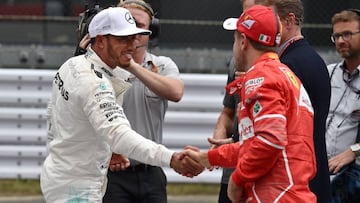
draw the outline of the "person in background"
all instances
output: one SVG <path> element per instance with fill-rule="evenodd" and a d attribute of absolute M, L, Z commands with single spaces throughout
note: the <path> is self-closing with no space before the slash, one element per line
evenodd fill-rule
<path fill-rule="evenodd" d="M 151 31 L 136 27 L 134 18 L 126 8 L 106 8 L 98 13 L 89 24 L 89 34 L 91 43 L 86 54 L 70 58 L 58 70 L 53 81 L 52 94 L 48 107 L 48 155 L 44 162 L 40 179 L 41 189 L 46 202 L 56 203 L 73 202 L 101 202 L 106 188 L 106 176 L 112 152 L 125 155 L 147 164 L 172 168 L 177 172 L 191 178 L 199 173 L 193 171 L 192 161 L 182 153 L 175 152 L 140 135 L 132 130 L 121 106 L 124 92 L 131 86 L 126 80 L 123 69 L 132 70 L 143 68 L 133 60 L 132 55 L 136 49 L 137 35 L 149 35 Z"/>
<path fill-rule="evenodd" d="M 168 101 L 177 102 L 181 100 L 184 90 L 184 84 L 180 77 L 179 71 L 177 66 L 171 58 L 163 56 L 157 56 L 148 52 L 149 35 L 138 35 L 135 41 L 136 49 L 132 54 L 134 61 L 142 66 L 127 69 L 131 74 L 127 81 L 133 85 L 124 95 L 123 109 L 132 127 L 136 132 L 157 143 L 162 143 L 163 137 L 163 127 L 165 114 L 168 106 Z M 167 203 L 167 180 L 162 167 L 149 165 L 145 163 L 130 159 L 130 166 L 125 168 L 120 166 L 117 170 L 109 170 L 108 175 L 108 185 L 107 190 L 103 199 L 104 203 L 113 203 L 117 202 L 126 203 Z M 119 2 L 118 6 L 128 9 L 133 16 L 138 28 L 149 29 L 154 25 L 155 14 L 151 6 L 147 3 L 141 0 L 127 0 Z M 112 160 L 119 160 L 123 159 L 126 164 L 127 157 L 117 154 L 113 154 Z M 199 165 L 200 172 L 203 167 Z"/>
<path fill-rule="evenodd" d="M 330 38 L 335 45 L 337 51 L 343 59 L 341 62 L 327 65 L 331 81 L 331 103 L 326 126 L 326 140 L 327 154 L 329 158 L 328 165 L 331 174 L 338 174 L 344 167 L 349 165 L 354 162 L 357 167 L 360 167 L 360 142 L 359 138 L 360 114 L 360 79 L 359 75 L 360 67 L 360 10 L 354 9 L 348 9 L 335 14 L 332 18 L 333 33 Z M 344 200 L 339 202 L 350 202 L 351 197 L 343 195 Z M 333 200 L 329 202 L 337 202 Z M 343 190 L 346 190 L 345 185 Z"/>
<path fill-rule="evenodd" d="M 280 44 L 278 51 L 280 61 L 288 66 L 296 75 L 300 79 L 309 95 L 314 111 L 314 130 L 313 134 L 316 162 L 316 175 L 310 182 L 310 190 L 316 194 L 318 203 L 323 203 L 330 199 L 330 179 L 328 171 L 327 157 L 325 136 L 326 120 L 328 114 L 330 103 L 330 97 L 331 91 L 329 75 L 325 63 L 318 53 L 312 48 L 304 37 L 301 32 L 301 27 L 303 23 L 304 15 L 304 10 L 301 0 L 275 0 L 275 7 L 279 15 L 282 26 L 282 35 Z"/>
<path fill-rule="evenodd" d="M 233 51 L 237 68 L 242 67 L 246 72 L 227 87 L 227 91 L 237 89 L 240 99 L 238 116 L 239 124 L 239 143 L 226 144 L 205 152 L 200 152 L 187 149 L 186 154 L 206 166 L 236 167 L 229 180 L 228 191 L 229 198 L 233 202 L 316 202 L 316 197 L 309 189 L 309 182 L 315 175 L 316 165 L 312 134 L 313 118 L 313 111 L 309 97 L 301 82 L 287 66 L 279 61 L 276 47 L 280 42 L 281 24 L 277 15 L 271 8 L 260 5 L 255 5 L 244 11 L 238 19 L 231 18 L 226 20 L 223 25 L 226 30 L 235 30 Z"/>

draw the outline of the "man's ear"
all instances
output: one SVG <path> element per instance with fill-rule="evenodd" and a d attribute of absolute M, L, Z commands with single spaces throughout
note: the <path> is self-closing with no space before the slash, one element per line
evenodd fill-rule
<path fill-rule="evenodd" d="M 289 13 L 287 17 L 286 18 L 286 25 L 288 26 L 297 24 L 296 23 L 296 17 L 294 13 Z"/>
<path fill-rule="evenodd" d="M 249 41 L 245 34 L 243 33 L 242 32 L 240 38 L 241 38 L 240 42 L 241 40 L 240 44 L 241 42 L 240 46 L 241 44 L 241 50 L 244 50 L 248 47 Z"/>
<path fill-rule="evenodd" d="M 98 45 L 95 45 L 99 48 L 103 49 L 105 46 L 105 44 L 104 44 L 107 37 L 106 36 L 98 35 L 95 37 L 96 44 Z"/>

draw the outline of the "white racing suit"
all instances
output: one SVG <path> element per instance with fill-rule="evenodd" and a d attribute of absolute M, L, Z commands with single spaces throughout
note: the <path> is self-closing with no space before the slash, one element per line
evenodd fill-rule
<path fill-rule="evenodd" d="M 49 126 L 48 155 L 44 163 L 40 179 L 42 192 L 47 203 L 66 203 L 75 202 L 79 203 L 92 202 L 101 202 L 106 186 L 106 175 L 112 152 L 124 155 L 147 164 L 164 167 L 169 167 L 170 162 L 173 152 L 162 146 L 144 138 L 131 129 L 130 125 L 120 105 L 121 96 L 130 86 L 118 73 L 116 69 L 111 69 L 89 48 L 87 54 L 71 58 L 62 65 L 56 74 L 53 83 L 52 96 L 48 105 Z"/>

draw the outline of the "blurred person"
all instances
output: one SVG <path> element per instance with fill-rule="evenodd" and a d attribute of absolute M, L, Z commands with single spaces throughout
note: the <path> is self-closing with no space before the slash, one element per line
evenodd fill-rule
<path fill-rule="evenodd" d="M 331 103 L 328 118 L 327 117 L 326 144 L 329 159 L 328 166 L 331 174 L 336 174 L 335 178 L 346 171 L 355 181 L 359 179 L 359 174 L 352 174 L 346 167 L 355 167 L 360 172 L 360 137 L 359 133 L 360 117 L 360 79 L 359 75 L 360 67 L 360 10 L 354 9 L 348 9 L 336 13 L 332 18 L 333 33 L 330 38 L 335 45 L 337 51 L 343 60 L 337 63 L 328 65 L 328 69 L 331 80 Z M 332 188 L 334 198 L 329 202 L 344 202 L 351 203 L 360 201 L 354 197 L 359 195 L 360 190 L 354 191 L 349 191 L 345 182 L 343 182 L 341 191 Z M 336 180 L 332 178 L 332 183 Z M 353 192 L 352 196 L 349 192 Z M 332 184 L 334 187 L 336 184 Z"/>
<path fill-rule="evenodd" d="M 149 35 L 138 35 L 135 41 L 136 49 L 131 55 L 135 62 L 139 63 L 142 67 L 138 66 L 134 68 L 127 69 L 131 74 L 127 81 L 133 85 L 124 95 L 123 108 L 132 128 L 141 135 L 157 143 L 162 143 L 163 137 L 163 127 L 165 114 L 168 106 L 168 101 L 176 102 L 180 101 L 183 95 L 184 87 L 183 81 L 180 78 L 178 67 L 171 58 L 163 56 L 155 56 L 147 51 L 149 40 Z M 118 202 L 127 203 L 144 203 L 148 202 L 167 203 L 167 192 L 166 188 L 167 182 L 166 176 L 162 168 L 157 166 L 152 166 L 145 163 L 130 159 L 130 166 L 126 168 L 118 166 L 118 170 L 108 170 L 108 186 L 103 201 L 106 203 Z M 127 0 L 119 2 L 118 6 L 128 9 L 135 19 L 138 28 L 149 29 L 154 25 L 155 15 L 151 5 L 141 0 Z M 127 157 L 121 155 L 113 154 L 112 160 L 122 161 L 127 162 Z"/>
<path fill-rule="evenodd" d="M 282 26 L 282 35 L 280 44 L 278 51 L 280 61 L 288 66 L 296 75 L 301 81 L 309 96 L 314 109 L 314 128 L 313 137 L 315 150 L 316 164 L 316 175 L 310 182 L 310 190 L 316 194 L 318 203 L 326 202 L 330 197 L 330 181 L 326 148 L 325 134 L 326 122 L 330 104 L 330 97 L 331 91 L 329 75 L 325 63 L 318 53 L 312 48 L 301 32 L 301 27 L 303 23 L 304 15 L 304 10 L 301 0 L 275 0 L 275 7 L 279 15 Z"/>
<path fill-rule="evenodd" d="M 315 159 L 312 135 L 313 117 L 313 111 L 310 100 L 301 82 L 288 67 L 279 61 L 276 51 L 276 47 L 280 41 L 281 25 L 278 17 L 272 9 L 260 5 L 256 5 L 246 10 L 238 19 L 227 19 L 224 23 L 224 28 L 228 30 L 235 30 L 233 51 L 237 67 L 242 67 L 246 73 L 227 86 L 227 90 L 237 89 L 240 96 L 238 117 L 239 123 L 239 143 L 225 144 L 205 152 L 196 152 L 188 149 L 185 153 L 200 162 L 208 168 L 212 166 L 231 167 L 236 167 L 230 178 L 228 188 L 228 194 L 231 201 L 236 202 L 316 202 L 316 196 L 310 191 L 308 183 L 315 174 Z"/>
<path fill-rule="evenodd" d="M 41 188 L 46 202 L 56 203 L 71 202 L 101 202 L 106 188 L 106 176 L 112 151 L 119 154 L 123 154 L 142 162 L 158 166 L 171 167 L 177 172 L 189 177 L 196 175 L 193 166 L 194 162 L 182 153 L 172 151 L 163 146 L 143 137 L 131 129 L 128 121 L 121 106 L 124 92 L 131 86 L 125 80 L 127 76 L 122 69 L 134 70 L 143 68 L 131 58 L 136 49 L 137 34 L 150 35 L 150 31 L 145 29 L 137 28 L 134 19 L 128 10 L 124 8 L 108 8 L 96 14 L 89 26 L 89 35 L 91 39 L 91 44 L 86 54 L 70 58 L 63 64 L 57 72 L 54 79 L 52 93 L 48 108 L 48 155 L 44 162 L 40 178 Z"/>

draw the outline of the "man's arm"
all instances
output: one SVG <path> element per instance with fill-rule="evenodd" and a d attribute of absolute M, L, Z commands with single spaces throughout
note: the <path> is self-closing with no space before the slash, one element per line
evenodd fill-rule
<path fill-rule="evenodd" d="M 220 114 L 214 129 L 213 138 L 209 138 L 208 140 L 211 144 L 211 148 L 214 148 L 220 145 L 225 144 L 232 143 L 232 138 L 228 138 L 229 136 L 233 134 L 234 128 L 234 123 L 235 109 L 224 106 L 222 111 Z"/>
<path fill-rule="evenodd" d="M 125 69 L 133 74 L 138 78 L 152 91 L 159 96 L 167 99 L 171 101 L 177 102 L 180 101 L 183 95 L 184 89 L 184 85 L 182 80 L 174 78 L 166 77 L 159 74 L 153 72 L 145 68 L 131 60 L 131 62 L 130 66 Z"/>

